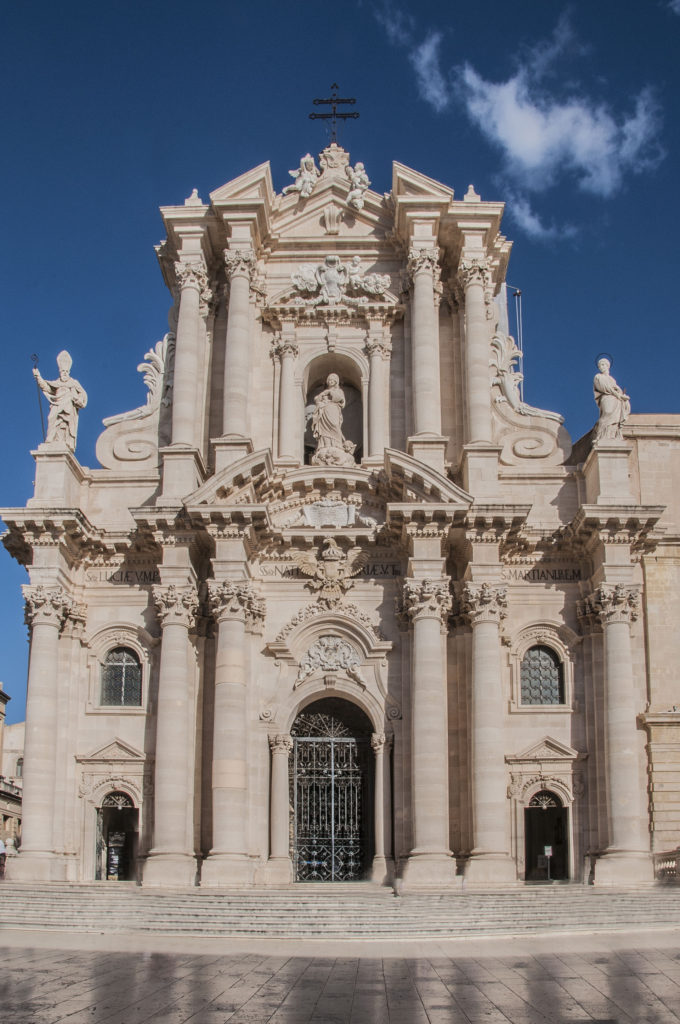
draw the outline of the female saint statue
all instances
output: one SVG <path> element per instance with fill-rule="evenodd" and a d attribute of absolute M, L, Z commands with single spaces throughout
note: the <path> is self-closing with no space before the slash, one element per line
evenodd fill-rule
<path fill-rule="evenodd" d="M 326 389 L 314 398 L 315 407 L 312 417 L 312 434 L 317 440 L 317 447 L 311 462 L 315 465 L 355 465 L 353 453 L 356 446 L 351 442 L 345 440 L 342 433 L 343 409 L 345 405 L 345 396 L 340 384 L 338 374 L 330 373 L 326 381 Z"/>
<path fill-rule="evenodd" d="M 603 358 L 598 361 L 598 371 L 593 380 L 594 396 L 600 412 L 599 420 L 595 426 L 593 438 L 594 442 L 620 439 L 622 435 L 621 427 L 630 413 L 630 399 L 610 374 L 610 360 Z"/>

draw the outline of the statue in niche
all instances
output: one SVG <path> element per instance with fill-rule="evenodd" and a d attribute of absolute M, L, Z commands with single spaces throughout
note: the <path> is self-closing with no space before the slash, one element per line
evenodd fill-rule
<path fill-rule="evenodd" d="M 62 350 L 57 357 L 57 364 L 59 371 L 59 379 L 50 382 L 43 378 L 37 368 L 32 369 L 40 390 L 45 394 L 50 405 L 46 438 L 46 442 L 54 442 L 66 445 L 71 451 L 75 450 L 77 433 L 78 413 L 87 404 L 87 394 L 78 381 L 70 376 L 72 358 L 66 350 Z"/>
<path fill-rule="evenodd" d="M 354 169 L 347 164 L 345 171 L 350 183 L 350 191 L 347 198 L 347 203 L 349 207 L 360 211 L 364 205 L 364 194 L 371 184 L 362 162 L 357 162 Z"/>
<path fill-rule="evenodd" d="M 293 183 L 283 189 L 283 196 L 296 191 L 302 198 L 307 198 L 313 190 L 320 175 L 320 171 L 316 166 L 314 158 L 308 153 L 301 158 L 299 169 L 295 170 L 290 170 L 289 173 L 294 179 Z"/>
<path fill-rule="evenodd" d="M 330 465 L 335 466 L 356 465 L 353 455 L 356 445 L 343 437 L 342 431 L 343 415 L 342 411 L 345 405 L 345 396 L 340 384 L 338 374 L 330 373 L 326 381 L 326 389 L 316 396 L 314 400 L 315 407 L 312 417 L 312 434 L 317 440 L 317 448 L 311 460 L 312 465 Z"/>
<path fill-rule="evenodd" d="M 598 441 L 622 439 L 622 426 L 630 414 L 630 400 L 626 393 L 617 383 L 610 373 L 610 360 L 602 357 L 597 363 L 598 371 L 593 380 L 594 397 L 599 409 L 599 419 L 595 426 L 593 439 L 596 444 Z"/>

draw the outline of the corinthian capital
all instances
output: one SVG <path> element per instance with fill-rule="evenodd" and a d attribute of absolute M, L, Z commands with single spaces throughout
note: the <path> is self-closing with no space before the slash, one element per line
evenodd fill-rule
<path fill-rule="evenodd" d="M 198 608 L 198 598 L 196 588 L 190 585 L 181 588 L 172 584 L 166 587 L 160 586 L 153 586 L 153 597 L 162 628 L 171 625 L 179 624 L 190 628 L 194 623 Z"/>
<path fill-rule="evenodd" d="M 73 602 L 66 594 L 62 587 L 58 586 L 51 587 L 24 585 L 22 589 L 25 601 L 25 620 L 30 629 L 38 625 L 53 625 L 60 629 L 73 606 Z"/>
<path fill-rule="evenodd" d="M 255 254 L 252 248 L 248 247 L 239 249 L 224 249 L 224 256 L 226 272 L 230 282 L 236 275 L 248 277 L 249 282 L 255 269 L 256 263 Z"/>
<path fill-rule="evenodd" d="M 281 359 L 285 357 L 297 358 L 299 351 L 299 346 L 295 340 L 291 338 L 284 338 L 277 336 L 272 340 L 271 349 L 271 356 L 275 359 Z"/>
<path fill-rule="evenodd" d="M 598 617 L 603 624 L 622 622 L 630 623 L 638 618 L 640 598 L 639 587 L 620 584 L 602 584 L 587 600 L 590 612 Z"/>
<path fill-rule="evenodd" d="M 411 278 L 422 271 L 426 271 L 431 273 L 438 283 L 440 272 L 439 262 L 440 250 L 438 247 L 434 246 L 429 248 L 422 248 L 410 247 L 408 256 L 407 271 Z"/>
<path fill-rule="evenodd" d="M 391 339 L 387 336 L 369 336 L 365 343 L 365 347 L 366 351 L 369 356 L 378 355 L 385 361 L 389 360 L 392 352 Z"/>
<path fill-rule="evenodd" d="M 405 579 L 403 585 L 403 607 L 407 615 L 414 621 L 422 617 L 438 617 L 443 625 L 446 623 L 448 614 L 451 609 L 452 602 L 449 585 L 451 579 L 447 577 L 416 579 Z"/>
<path fill-rule="evenodd" d="M 293 742 L 291 736 L 287 734 L 277 734 L 275 735 L 269 735 L 269 743 L 271 751 L 275 754 L 279 753 L 288 756 L 293 746 Z"/>
<path fill-rule="evenodd" d="M 217 620 L 221 621 L 228 618 L 236 618 L 243 621 L 252 628 L 256 628 L 263 623 L 265 612 L 265 602 L 258 597 L 252 583 L 242 580 L 232 580 L 216 581 L 212 580 L 207 582 L 210 607 Z"/>
<path fill-rule="evenodd" d="M 465 289 L 473 284 L 482 284 L 485 288 L 489 286 L 490 272 L 489 262 L 484 256 L 461 260 L 459 267 L 459 276 L 462 281 Z"/>
<path fill-rule="evenodd" d="M 207 271 L 205 263 L 202 259 L 188 261 L 179 261 L 175 262 L 175 273 L 181 289 L 191 286 L 196 288 L 201 292 L 207 289 Z"/>
<path fill-rule="evenodd" d="M 480 622 L 495 622 L 500 623 L 507 615 L 507 589 L 503 587 L 496 587 L 488 583 L 477 584 L 466 583 L 462 594 L 461 607 L 463 614 L 467 616 L 473 626 Z"/>

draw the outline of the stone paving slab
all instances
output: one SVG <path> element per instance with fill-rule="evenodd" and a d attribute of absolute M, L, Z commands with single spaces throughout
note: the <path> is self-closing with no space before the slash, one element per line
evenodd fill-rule
<path fill-rule="evenodd" d="M 8 1024 L 308 1024 L 634 1024 L 678 1024 L 680 1020 L 680 933 L 668 932 L 606 936 L 589 935 L 424 943 L 322 943 L 260 942 L 258 950 L 233 941 L 165 939 L 149 944 L 136 937 L 127 942 L 120 935 L 78 936 L 13 930 L 1 936 L 0 1013 Z"/>

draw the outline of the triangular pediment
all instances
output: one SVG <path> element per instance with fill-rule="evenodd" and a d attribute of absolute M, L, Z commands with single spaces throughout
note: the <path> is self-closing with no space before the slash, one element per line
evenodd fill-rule
<path fill-rule="evenodd" d="M 102 747 L 98 747 L 89 754 L 84 756 L 77 756 L 76 760 L 81 763 L 117 762 L 119 763 L 142 762 L 146 760 L 146 755 L 141 751 L 125 741 L 116 738 Z"/>
<path fill-rule="evenodd" d="M 275 198 L 270 163 L 267 161 L 226 183 L 210 193 L 210 199 L 213 204 L 218 205 L 226 201 L 241 199 L 264 199 L 272 206 Z"/>
<path fill-rule="evenodd" d="M 399 197 L 418 197 L 437 198 L 448 203 L 454 199 L 454 193 L 451 188 L 407 166 L 395 161 L 393 165 L 392 194 L 395 200 Z"/>
<path fill-rule="evenodd" d="M 583 757 L 578 751 L 566 744 L 550 736 L 546 736 L 519 754 L 506 756 L 506 761 L 510 763 L 557 761 L 570 762 Z"/>
<path fill-rule="evenodd" d="M 335 239 L 339 240 L 349 238 L 358 240 L 375 236 L 376 231 L 385 232 L 392 226 L 392 215 L 385 205 L 383 197 L 369 189 L 364 195 L 364 204 L 360 210 L 349 207 L 347 201 L 350 189 L 349 183 L 339 178 L 331 178 L 326 180 L 322 177 L 309 197 L 304 199 L 292 194 L 281 198 L 274 224 L 275 235 L 280 238 L 323 239 L 327 244 Z"/>

